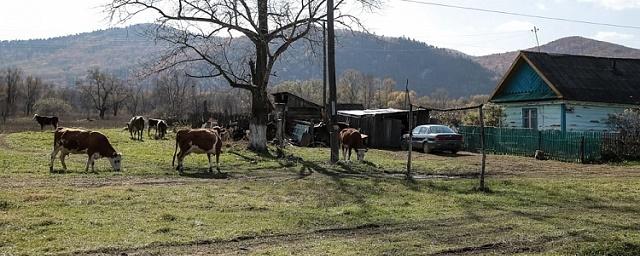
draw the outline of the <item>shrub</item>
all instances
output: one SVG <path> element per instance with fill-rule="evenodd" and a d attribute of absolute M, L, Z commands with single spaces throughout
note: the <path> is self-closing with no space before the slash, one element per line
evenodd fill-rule
<path fill-rule="evenodd" d="M 53 115 L 62 116 L 70 112 L 72 109 L 71 105 L 65 101 L 61 99 L 55 98 L 44 98 L 39 100 L 35 103 L 34 108 L 35 112 L 41 115 Z"/>

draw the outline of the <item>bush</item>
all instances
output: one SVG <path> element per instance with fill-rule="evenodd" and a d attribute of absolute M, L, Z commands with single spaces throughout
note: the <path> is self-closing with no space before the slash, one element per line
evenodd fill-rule
<path fill-rule="evenodd" d="M 51 115 L 62 116 L 70 112 L 72 109 L 71 105 L 65 101 L 61 99 L 53 98 L 45 98 L 39 100 L 35 103 L 34 108 L 35 112 L 41 115 Z"/>

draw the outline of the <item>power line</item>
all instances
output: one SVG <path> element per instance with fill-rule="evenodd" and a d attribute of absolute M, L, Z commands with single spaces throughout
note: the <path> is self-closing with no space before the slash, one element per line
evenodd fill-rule
<path fill-rule="evenodd" d="M 435 6 L 450 8 L 467 10 L 483 12 L 494 13 L 506 15 L 527 17 L 534 18 L 575 23 L 580 23 L 584 24 L 604 26 L 631 29 L 639 29 L 640 31 L 640 26 L 622 25 L 618 24 L 606 23 L 595 22 L 589 21 L 564 18 L 536 15 L 521 13 L 506 11 L 479 8 L 446 4 L 440 3 L 423 1 L 413 0 L 399 0 L 401 1 L 419 4 Z"/>

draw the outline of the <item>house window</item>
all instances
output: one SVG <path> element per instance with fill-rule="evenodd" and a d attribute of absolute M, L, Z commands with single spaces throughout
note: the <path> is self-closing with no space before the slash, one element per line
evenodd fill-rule
<path fill-rule="evenodd" d="M 523 108 L 522 111 L 523 128 L 537 129 L 538 125 L 538 121 L 537 110 L 536 108 Z"/>

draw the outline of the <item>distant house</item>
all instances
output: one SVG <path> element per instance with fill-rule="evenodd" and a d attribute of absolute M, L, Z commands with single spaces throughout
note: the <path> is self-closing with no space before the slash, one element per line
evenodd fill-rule
<path fill-rule="evenodd" d="M 609 114 L 622 112 L 627 108 L 640 107 L 640 59 L 607 58 L 597 57 L 553 54 L 522 51 L 498 85 L 490 97 L 490 101 L 505 107 L 506 120 L 503 126 L 517 128 L 527 128 L 544 130 L 551 129 L 566 131 L 603 131 L 610 130 L 607 121 Z"/>

